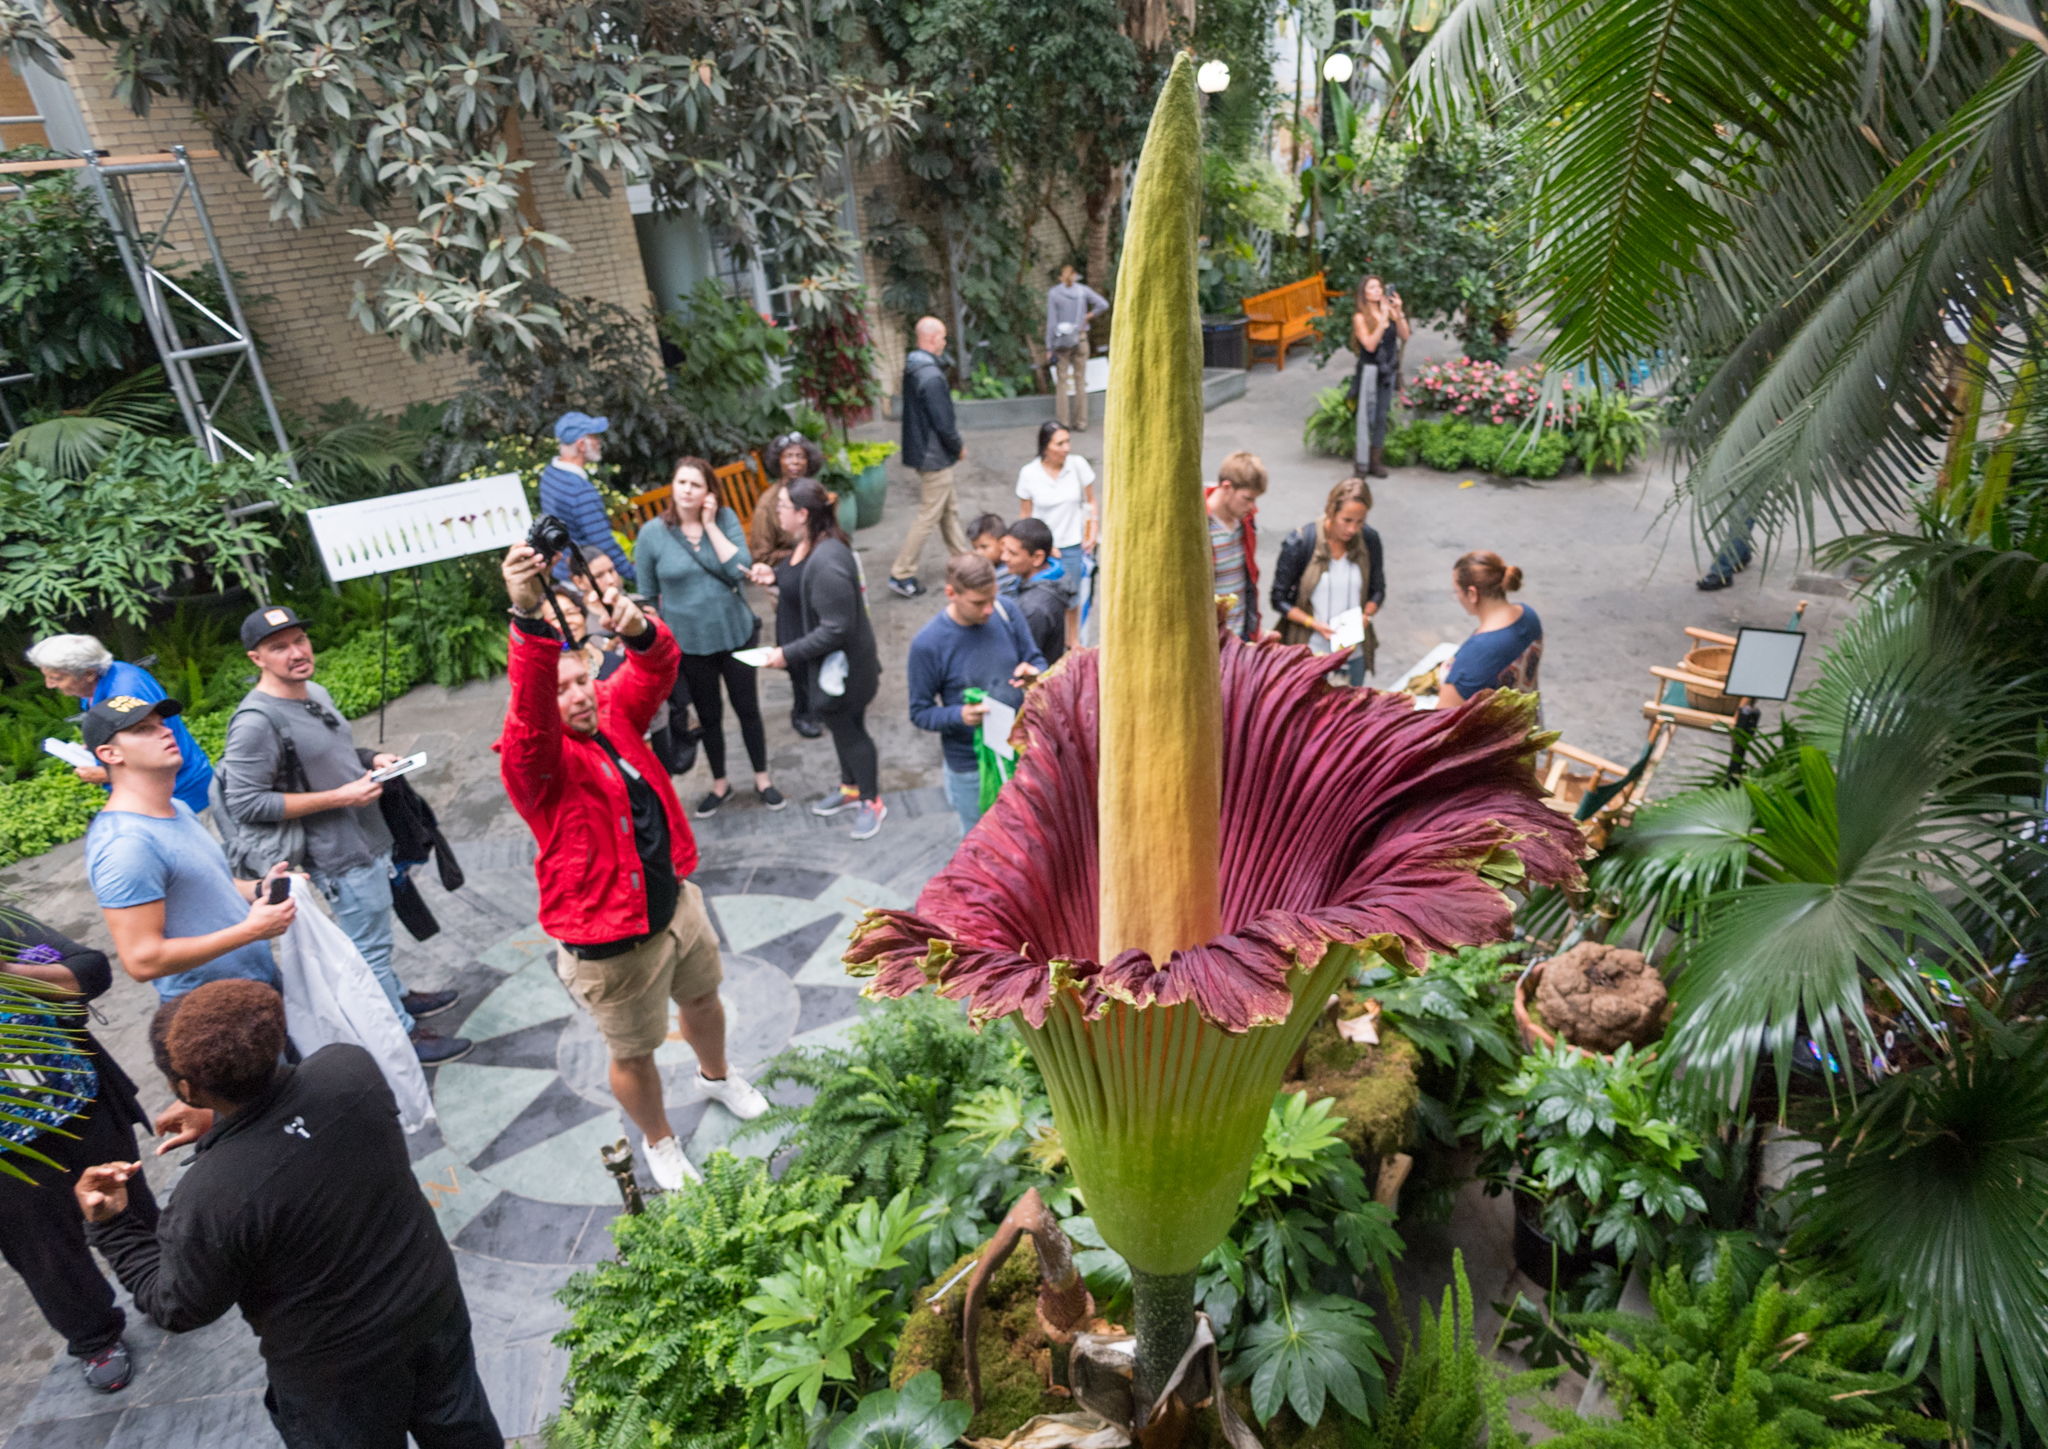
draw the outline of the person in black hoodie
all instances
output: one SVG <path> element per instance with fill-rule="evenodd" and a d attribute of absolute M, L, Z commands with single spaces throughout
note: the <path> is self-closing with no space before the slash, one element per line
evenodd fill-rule
<path fill-rule="evenodd" d="M 23 1278 L 48 1325 L 66 1339 L 69 1353 L 80 1361 L 87 1385 L 109 1394 L 129 1383 L 133 1366 L 123 1336 L 127 1320 L 91 1253 L 70 1188 L 89 1165 L 135 1151 L 134 1129 L 148 1122 L 131 1079 L 83 1027 L 84 1004 L 101 996 L 111 985 L 112 967 L 106 954 L 79 944 L 25 915 L 0 909 L 0 971 L 34 984 L 34 994 L 48 996 L 48 1010 L 34 1009 L 24 998 L 17 1009 L 0 1010 L 0 1027 L 17 1036 L 50 1034 L 52 1050 L 0 1054 L 0 1092 L 12 1097 L 0 1134 L 18 1150 L 8 1158 L 26 1177 L 0 1172 L 0 1256 Z M 146 1183 L 138 1178 L 132 1186 L 130 1210 L 139 1225 L 153 1229 L 159 1211 Z M 176 1108 L 158 1125 L 168 1132 L 184 1114 Z M 86 1101 L 83 1110 L 56 1093 L 75 1093 Z"/>
<path fill-rule="evenodd" d="M 969 551 L 972 543 L 963 532 L 958 512 L 954 468 L 968 453 L 959 434 L 950 390 L 939 359 L 947 341 L 946 326 L 929 315 L 916 322 L 915 347 L 906 357 L 901 396 L 902 422 L 901 456 L 904 464 L 919 475 L 921 494 L 920 509 L 890 570 L 888 586 L 899 597 L 912 598 L 927 592 L 915 576 L 926 538 L 936 528 L 948 556 Z"/>
<path fill-rule="evenodd" d="M 879 793 L 878 754 L 863 718 L 879 687 L 880 661 L 866 605 L 861 569 L 821 484 L 805 478 L 788 485 L 781 503 L 781 526 L 801 539 L 791 560 L 801 567 L 800 633 L 766 656 L 764 666 L 808 674 L 816 716 L 832 736 L 841 771 L 841 787 L 812 804 L 812 814 L 829 817 L 849 808 L 857 811 L 851 837 L 861 841 L 875 836 L 888 810 Z"/>
<path fill-rule="evenodd" d="M 1299 528 L 1284 539 L 1275 567 L 1270 601 L 1279 614 L 1282 643 L 1308 644 L 1315 653 L 1332 652 L 1333 621 L 1355 608 L 1363 615 L 1363 638 L 1351 655 L 1346 674 L 1351 685 L 1360 685 L 1375 663 L 1377 640 L 1373 620 L 1384 602 L 1386 585 L 1380 536 L 1366 521 L 1372 502 L 1370 484 L 1356 475 L 1337 484 L 1328 495 L 1322 517 Z"/>
<path fill-rule="evenodd" d="M 202 1328 L 238 1305 L 257 1336 L 269 1373 L 265 1406 L 288 1449 L 404 1449 L 409 1432 L 423 1449 L 501 1449 L 503 1439 L 477 1374 L 465 1301 L 450 1250 L 411 1171 L 395 1100 L 372 1056 L 355 1044 L 329 1044 L 295 1066 L 279 1064 L 287 1033 L 278 993 L 257 982 L 208 982 L 177 1000 L 159 1038 L 179 1100 L 215 1115 L 172 1202 L 152 1228 L 135 1209 L 136 1162 L 116 1161 L 85 1169 L 74 1190 L 91 1237 L 142 1311 L 170 1333 Z"/>

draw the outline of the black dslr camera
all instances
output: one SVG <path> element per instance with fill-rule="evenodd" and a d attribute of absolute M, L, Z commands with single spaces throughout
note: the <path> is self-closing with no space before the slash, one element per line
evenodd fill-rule
<path fill-rule="evenodd" d="M 525 542 L 550 568 L 555 557 L 567 554 L 571 576 L 582 579 L 594 592 L 597 588 L 584 553 L 572 538 L 566 524 L 553 514 L 542 513 L 534 519 Z M 546 591 L 546 599 L 554 614 L 563 639 L 571 646 L 579 646 L 587 641 L 587 635 L 580 639 L 570 625 L 551 585 Z"/>

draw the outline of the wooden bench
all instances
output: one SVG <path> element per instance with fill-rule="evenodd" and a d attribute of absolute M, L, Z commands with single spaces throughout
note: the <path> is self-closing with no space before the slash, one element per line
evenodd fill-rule
<path fill-rule="evenodd" d="M 1294 283 L 1243 299 L 1242 306 L 1247 319 L 1248 366 L 1255 364 L 1263 349 L 1270 349 L 1277 370 L 1284 370 L 1286 352 L 1294 343 L 1314 335 L 1314 320 L 1327 314 L 1329 307 L 1324 274 L 1318 273 Z"/>
<path fill-rule="evenodd" d="M 745 526 L 768 483 L 760 455 L 756 453 L 713 469 L 715 485 L 724 504 L 733 509 Z M 623 508 L 611 515 L 611 521 L 616 531 L 631 539 L 643 525 L 664 510 L 673 491 L 672 484 L 633 496 Z"/>

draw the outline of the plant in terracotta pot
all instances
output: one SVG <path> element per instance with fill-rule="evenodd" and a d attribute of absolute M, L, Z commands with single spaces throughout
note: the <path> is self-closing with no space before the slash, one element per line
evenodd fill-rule
<path fill-rule="evenodd" d="M 1480 1170 L 1491 1191 L 1512 1190 L 1517 1195 L 1517 1264 L 1537 1282 L 1555 1284 L 1590 1266 L 1596 1255 L 1609 1251 L 1622 1264 L 1657 1254 L 1670 1231 L 1706 1208 L 1706 1200 L 1684 1171 L 1703 1152 L 1703 1133 L 1676 1105 L 1667 1068 L 1625 1045 L 1606 1058 L 1561 1043 L 1524 1057 L 1520 1069 L 1466 1118 L 1462 1130 L 1478 1136 L 1482 1152 Z"/>
<path fill-rule="evenodd" d="M 1075 1179 L 1101 1237 L 1132 1269 L 1135 1423 L 1146 1423 L 1195 1334 L 1195 1273 L 1235 1219 L 1280 1076 L 1339 981 L 1363 961 L 1411 958 L 1506 934 L 1510 882 L 1577 878 L 1578 832 L 1542 802 L 1532 771 L 1532 699 L 1487 692 L 1455 711 L 1416 713 L 1404 697 L 1327 687 L 1328 660 L 1299 649 L 1218 637 L 1202 492 L 1201 354 L 1195 287 L 1201 125 L 1190 58 L 1181 56 L 1164 85 L 1138 171 L 1118 287 L 1107 439 L 1102 648 L 1073 653 L 1028 695 L 1015 735 L 1023 760 L 991 810 L 910 911 L 871 911 L 846 956 L 876 995 L 899 996 L 926 986 L 966 1003 L 975 1022 L 1014 1019 L 1040 1066 Z"/>

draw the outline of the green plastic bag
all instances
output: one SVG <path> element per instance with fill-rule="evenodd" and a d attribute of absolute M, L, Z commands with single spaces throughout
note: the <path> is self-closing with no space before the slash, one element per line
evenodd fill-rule
<path fill-rule="evenodd" d="M 1012 776 L 1018 764 L 1015 754 L 1006 759 L 988 746 L 979 727 L 975 727 L 974 744 L 979 773 L 979 797 L 981 810 L 985 812 L 991 807 L 1004 783 Z M 985 691 L 975 686 L 963 691 L 963 703 L 971 705 L 984 702 L 987 696 Z"/>

